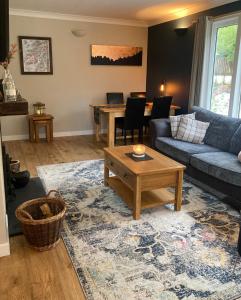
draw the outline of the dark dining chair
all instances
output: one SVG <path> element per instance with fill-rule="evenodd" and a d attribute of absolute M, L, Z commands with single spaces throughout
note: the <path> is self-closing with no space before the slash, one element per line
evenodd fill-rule
<path fill-rule="evenodd" d="M 119 92 L 108 92 L 107 94 L 106 92 L 107 102 L 109 104 L 124 104 L 124 97 L 123 93 Z"/>
<path fill-rule="evenodd" d="M 130 97 L 139 98 L 146 98 L 146 92 L 131 92 L 130 95 Z"/>
<path fill-rule="evenodd" d="M 116 137 L 116 129 L 119 128 L 123 130 L 124 140 L 125 145 L 126 143 L 127 131 L 129 130 L 131 131 L 132 139 L 132 143 L 134 140 L 134 130 L 137 129 L 138 131 L 138 140 L 141 142 L 143 139 L 143 135 L 144 115 L 146 103 L 146 98 L 133 98 L 129 97 L 127 100 L 125 114 L 123 120 L 118 120 L 118 122 L 116 122 L 115 137 Z"/>
<path fill-rule="evenodd" d="M 146 116 L 144 121 L 145 133 L 149 127 L 149 123 L 151 119 L 169 118 L 171 105 L 173 97 L 171 96 L 164 96 L 162 97 L 154 98 L 152 106 L 151 114 L 150 116 Z"/>
<path fill-rule="evenodd" d="M 122 92 L 108 92 L 107 94 L 106 92 L 107 103 L 110 104 L 124 104 L 124 96 Z M 117 126 L 117 124 L 122 122 L 123 118 L 121 117 L 117 118 L 115 118 L 115 129 Z M 115 130 L 115 137 L 116 135 L 116 128 Z M 123 132 L 122 130 L 122 134 L 123 136 Z"/>
<path fill-rule="evenodd" d="M 173 97 L 171 96 L 164 96 L 162 97 L 154 98 L 153 103 L 151 114 L 151 119 L 168 118 L 169 118 L 170 113 L 170 109 Z"/>

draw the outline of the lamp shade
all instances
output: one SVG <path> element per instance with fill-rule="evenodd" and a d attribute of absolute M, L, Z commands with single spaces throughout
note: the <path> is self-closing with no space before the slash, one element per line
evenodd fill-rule
<path fill-rule="evenodd" d="M 165 94 L 165 90 L 166 86 L 165 85 L 165 81 L 163 80 L 160 85 L 160 92 L 161 96 L 164 96 Z"/>

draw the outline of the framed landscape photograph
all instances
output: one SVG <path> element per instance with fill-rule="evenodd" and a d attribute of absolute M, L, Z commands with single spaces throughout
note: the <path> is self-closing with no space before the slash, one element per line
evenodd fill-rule
<path fill-rule="evenodd" d="M 21 74 L 53 74 L 52 55 L 52 49 L 51 38 L 47 37 L 37 37 L 23 36 L 19 36 L 20 63 L 21 69 Z"/>
<path fill-rule="evenodd" d="M 109 65 L 132 66 L 141 66 L 142 64 L 142 57 L 143 49 L 142 47 L 122 46 L 100 45 L 91 45 L 91 64 L 94 65 Z"/>

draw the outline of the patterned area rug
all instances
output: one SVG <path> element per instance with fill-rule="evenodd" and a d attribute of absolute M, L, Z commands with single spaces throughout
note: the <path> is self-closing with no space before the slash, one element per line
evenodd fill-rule
<path fill-rule="evenodd" d="M 213 196 L 203 191 L 190 183 L 186 180 L 183 187 L 184 197 L 182 211 L 175 212 L 172 205 L 143 211 L 141 220 L 133 220 L 131 212 L 124 203 L 110 188 L 104 187 L 103 182 L 103 160 L 96 160 L 63 164 L 43 166 L 38 168 L 38 173 L 44 183 L 47 190 L 56 189 L 60 191 L 68 204 L 68 211 L 64 225 L 63 238 L 75 268 L 88 300 L 141 300 L 146 299 L 157 300 L 174 300 L 178 299 L 193 300 L 199 299 L 220 300 L 238 299 L 241 294 L 241 267 L 239 262 L 234 271 L 234 266 L 237 256 L 236 246 L 237 242 L 239 214 Z"/>

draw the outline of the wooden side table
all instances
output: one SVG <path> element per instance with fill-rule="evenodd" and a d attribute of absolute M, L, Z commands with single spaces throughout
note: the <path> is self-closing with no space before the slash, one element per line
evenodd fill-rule
<path fill-rule="evenodd" d="M 53 141 L 53 121 L 54 117 L 53 116 L 48 114 L 43 114 L 45 115 L 30 115 L 28 116 L 29 124 L 29 138 L 31 142 L 39 142 L 39 128 L 44 127 L 45 127 L 46 134 L 46 138 L 47 142 L 49 142 Z"/>

